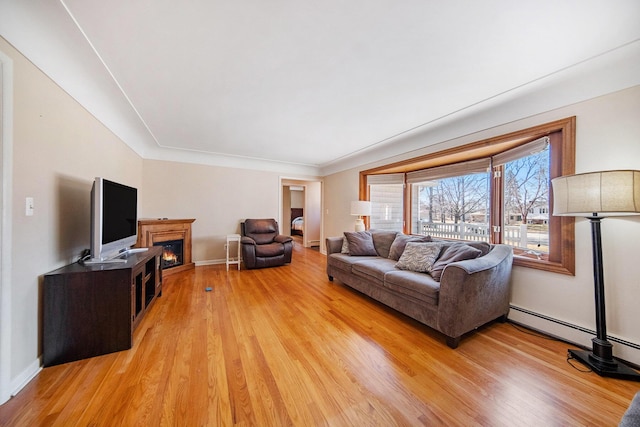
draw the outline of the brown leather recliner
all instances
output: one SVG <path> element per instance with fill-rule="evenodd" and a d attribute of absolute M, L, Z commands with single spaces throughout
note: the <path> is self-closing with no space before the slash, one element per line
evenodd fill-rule
<path fill-rule="evenodd" d="M 280 266 L 291 262 L 293 244 L 291 236 L 280 235 L 277 221 L 273 219 L 246 219 L 241 225 L 241 229 L 242 233 L 241 242 L 243 261 L 246 268 L 251 269 L 276 266 Z"/>

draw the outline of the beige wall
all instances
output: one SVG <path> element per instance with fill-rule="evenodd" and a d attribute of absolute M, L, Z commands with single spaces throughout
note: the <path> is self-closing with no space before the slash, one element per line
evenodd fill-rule
<path fill-rule="evenodd" d="M 327 176 L 324 179 L 324 236 L 328 237 L 335 236 L 341 236 L 344 231 L 354 231 L 356 217 L 350 215 L 350 207 L 351 201 L 359 200 L 359 170 L 355 169 L 349 170 Z M 321 247 L 324 252 L 325 249 L 325 242 L 321 242 Z"/>
<path fill-rule="evenodd" d="M 576 173 L 612 169 L 640 169 L 640 86 L 604 96 L 456 139 L 444 142 L 440 145 L 448 147 L 471 142 L 571 116 L 577 116 Z M 518 267 L 514 269 L 512 281 L 512 304 L 539 314 L 586 328 L 595 329 L 591 242 L 588 220 L 580 219 L 576 223 L 576 277 Z M 640 274 L 640 217 L 607 218 L 602 224 L 608 331 L 611 335 L 640 345 L 640 312 L 638 305 L 640 290 L 637 278 Z M 349 216 L 349 201 L 358 199 L 358 171 L 386 163 L 380 160 L 374 164 L 325 177 L 325 236 L 341 236 L 342 230 L 352 230 L 353 218 Z M 511 310 L 510 318 L 590 347 L 590 336 L 542 319 Z M 640 365 L 640 352 L 629 346 L 614 344 L 614 354 Z M 429 148 L 412 153 L 412 157 L 428 153 Z M 402 156 L 392 159 L 400 160 Z"/>
<path fill-rule="evenodd" d="M 280 225 L 281 232 L 286 235 L 291 235 L 291 220 L 292 222 L 291 213 L 291 201 L 292 191 L 290 191 L 290 187 L 287 185 L 283 185 L 282 190 L 282 222 Z"/>
<path fill-rule="evenodd" d="M 290 191 L 291 204 L 291 208 L 304 208 L 304 191 L 300 191 L 296 190 L 294 191 Z"/>
<path fill-rule="evenodd" d="M 280 179 L 277 173 L 153 160 L 144 160 L 142 189 L 140 197 L 142 208 L 141 217 L 156 218 L 162 217 L 173 218 L 195 218 L 192 228 L 193 236 L 193 260 L 198 263 L 218 262 L 226 258 L 224 247 L 227 234 L 240 233 L 240 222 L 247 218 L 278 218 L 280 199 Z"/>
<path fill-rule="evenodd" d="M 82 250 L 90 246 L 90 190 L 94 177 L 101 176 L 136 187 L 142 184 L 142 159 L 116 137 L 0 37 L 0 50 L 13 60 L 13 118 L 12 239 L 11 314 L 11 381 L 21 381 L 26 372 L 32 371 L 39 365 L 38 356 L 41 352 L 39 316 L 41 301 L 41 283 L 43 274 L 76 260 Z M 34 216 L 25 216 L 25 197 L 34 197 Z"/>
<path fill-rule="evenodd" d="M 305 232 L 304 241 L 306 246 L 319 246 L 321 237 L 321 226 L 322 196 L 322 184 L 319 180 L 315 182 L 308 182 L 305 188 L 304 208 Z"/>

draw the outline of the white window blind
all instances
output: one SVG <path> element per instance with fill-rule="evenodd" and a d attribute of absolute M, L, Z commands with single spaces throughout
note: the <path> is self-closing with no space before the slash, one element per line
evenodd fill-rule
<path fill-rule="evenodd" d="M 467 175 L 474 173 L 478 173 L 487 172 L 490 165 L 490 161 L 490 158 L 480 159 L 448 165 L 425 169 L 407 173 L 407 183 L 419 183 L 427 181 L 431 181 L 458 176 Z"/>
<path fill-rule="evenodd" d="M 367 175 L 367 185 L 387 185 L 400 184 L 404 184 L 404 173 L 396 173 L 394 174 L 385 174 L 371 175 Z"/>
<path fill-rule="evenodd" d="M 402 231 L 404 226 L 403 217 L 404 191 L 404 174 L 372 175 L 368 176 L 369 194 L 371 204 L 370 229 Z"/>
<path fill-rule="evenodd" d="M 493 166 L 501 165 L 525 157 L 541 152 L 549 145 L 549 137 L 545 136 L 525 144 L 518 146 L 506 151 L 493 156 Z"/>

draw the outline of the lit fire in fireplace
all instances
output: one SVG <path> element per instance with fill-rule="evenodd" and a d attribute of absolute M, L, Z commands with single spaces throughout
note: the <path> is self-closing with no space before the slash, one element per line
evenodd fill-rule
<path fill-rule="evenodd" d="M 179 256 L 176 254 L 170 249 L 165 247 L 163 250 L 163 254 L 162 258 L 164 262 L 164 265 L 171 265 L 175 264 L 179 262 Z"/>
<path fill-rule="evenodd" d="M 153 245 L 163 246 L 162 261 L 162 268 L 170 268 L 182 265 L 183 263 L 183 240 L 172 240 L 168 241 L 157 242 Z"/>

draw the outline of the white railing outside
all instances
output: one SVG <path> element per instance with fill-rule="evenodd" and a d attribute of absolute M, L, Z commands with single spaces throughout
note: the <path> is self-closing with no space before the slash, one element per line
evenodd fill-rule
<path fill-rule="evenodd" d="M 430 235 L 434 237 L 449 239 L 455 239 L 477 241 L 489 241 L 489 227 L 487 224 L 467 223 L 437 223 L 420 221 L 419 231 L 420 229 L 424 235 Z"/>
<path fill-rule="evenodd" d="M 488 224 L 470 223 L 436 223 L 423 221 L 419 221 L 419 229 L 423 235 L 430 235 L 434 237 L 449 239 L 455 239 L 473 241 L 484 241 L 489 242 L 489 234 L 490 232 Z M 513 226 L 506 226 L 503 235 L 504 243 L 514 247 L 527 248 L 528 243 L 527 226 L 524 224 Z"/>

